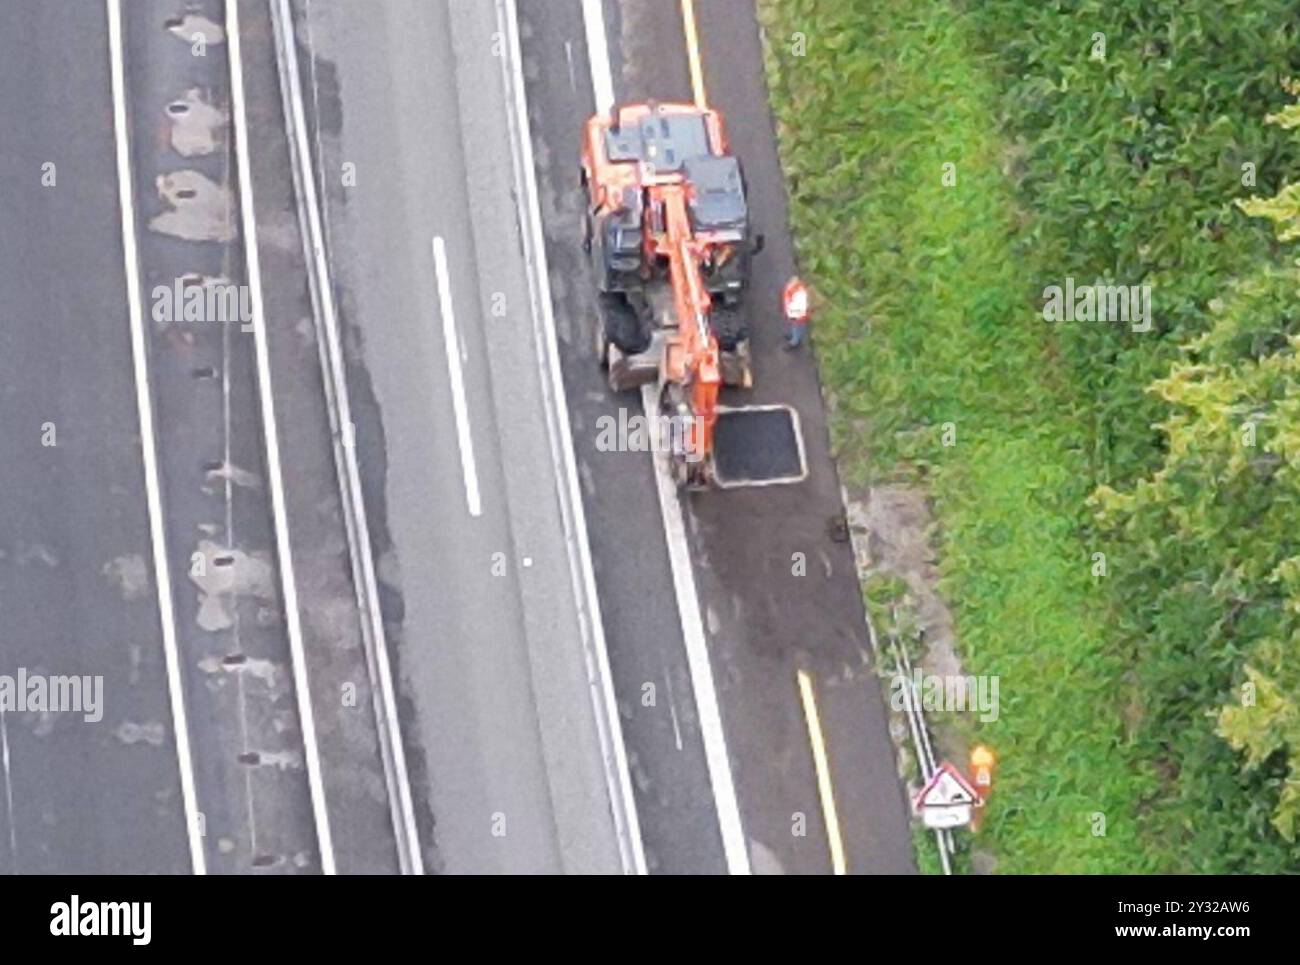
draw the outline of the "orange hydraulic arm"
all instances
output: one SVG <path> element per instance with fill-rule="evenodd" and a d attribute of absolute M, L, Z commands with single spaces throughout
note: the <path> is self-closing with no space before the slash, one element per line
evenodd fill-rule
<path fill-rule="evenodd" d="M 682 385 L 688 394 L 692 419 L 685 438 L 692 452 L 705 459 L 711 456 L 721 377 L 718 344 L 710 326 L 711 299 L 700 270 L 700 261 L 707 254 L 706 247 L 695 238 L 687 210 L 687 186 L 680 183 L 653 185 L 649 192 L 652 205 L 662 206 L 664 231 L 659 235 L 650 235 L 650 243 L 654 254 L 667 257 L 678 331 L 668 339 L 663 361 L 665 380 Z"/>

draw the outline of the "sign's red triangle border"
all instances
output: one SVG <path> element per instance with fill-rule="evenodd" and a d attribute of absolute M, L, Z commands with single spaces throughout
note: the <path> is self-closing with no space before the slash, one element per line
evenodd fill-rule
<path fill-rule="evenodd" d="M 968 778 L 951 763 L 943 761 L 936 769 L 914 800 L 915 807 L 919 810 L 926 807 L 946 807 L 955 805 L 929 805 L 925 803 L 925 796 L 935 788 L 946 772 L 954 779 L 968 792 L 972 799 L 971 806 L 978 807 L 984 804 L 984 798 Z"/>

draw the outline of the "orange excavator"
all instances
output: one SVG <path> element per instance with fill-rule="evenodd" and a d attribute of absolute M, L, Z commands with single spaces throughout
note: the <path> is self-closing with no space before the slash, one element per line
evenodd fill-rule
<path fill-rule="evenodd" d="M 679 482 L 698 489 L 714 481 L 714 446 L 721 386 L 749 387 L 752 383 L 747 325 L 737 309 L 748 281 L 751 257 L 762 249 L 762 236 L 751 237 L 743 176 L 737 159 L 730 154 L 720 113 L 688 104 L 652 103 L 619 107 L 591 118 L 586 125 L 581 164 L 588 202 L 582 238 L 596 274 L 601 316 L 596 325 L 597 348 L 613 392 L 657 381 L 659 419 L 671 427 L 673 467 Z"/>

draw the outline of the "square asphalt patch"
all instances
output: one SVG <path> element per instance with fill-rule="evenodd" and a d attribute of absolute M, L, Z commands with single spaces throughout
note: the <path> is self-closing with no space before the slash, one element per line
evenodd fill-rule
<path fill-rule="evenodd" d="M 800 483 L 808 474 L 798 416 L 792 407 L 781 405 L 733 407 L 719 407 L 714 439 L 714 472 L 716 485 L 725 488 Z"/>

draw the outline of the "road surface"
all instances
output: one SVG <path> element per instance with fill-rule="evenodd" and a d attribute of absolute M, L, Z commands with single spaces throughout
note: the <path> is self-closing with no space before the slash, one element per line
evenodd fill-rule
<path fill-rule="evenodd" d="M 740 864 L 759 872 L 826 873 L 839 845 L 849 872 L 913 871 L 908 818 L 869 648 L 813 358 L 778 351 L 777 291 L 795 267 L 751 1 L 695 3 L 699 78 L 746 168 L 752 213 L 768 239 L 750 292 L 757 386 L 745 401 L 794 404 L 801 418 L 811 477 L 799 486 L 694 494 L 663 505 L 649 454 L 598 451 L 598 419 L 641 411 L 637 397 L 612 397 L 591 357 L 591 284 L 579 246 L 578 140 L 604 62 L 616 100 L 692 99 L 684 5 L 650 0 L 519 0 L 517 65 L 498 2 L 295 3 L 310 129 L 355 423 L 346 430 L 359 466 L 425 870 L 443 872 L 620 872 L 635 864 L 619 821 L 625 755 L 649 871 L 716 874 Z M 224 4 L 202 0 L 182 19 L 164 2 L 129 3 L 123 18 L 121 131 L 114 128 L 107 2 L 13 0 L 0 8 L 0 186 L 7 218 L 0 282 L 8 309 L 0 335 L 1 451 L 10 472 L 0 519 L 0 672 L 103 675 L 103 719 L 7 712 L 0 719 L 0 871 L 185 872 L 200 860 L 215 872 L 394 871 L 397 863 L 373 694 L 331 430 L 269 17 L 261 0 L 240 2 L 250 184 L 242 193 L 233 151 Z M 153 289 L 192 275 L 247 285 L 253 252 L 261 265 L 264 345 L 240 324 L 152 320 Z M 525 80 L 529 156 L 511 138 L 513 69 Z M 144 384 L 137 384 L 128 291 L 143 300 Z M 530 199 L 518 165 L 532 162 L 545 245 L 532 252 Z M 616 715 L 605 701 L 601 647 L 607 645 Z M 528 274 L 548 264 L 549 312 Z M 257 247 L 239 218 L 241 202 L 256 212 Z M 819 783 L 813 747 L 823 741 L 830 773 Z M 735 785 L 736 809 L 719 790 L 719 766 Z M 569 468 L 558 431 L 569 431 L 577 465 Z M 130 167 L 115 164 L 120 134 L 129 141 Z M 547 368 L 553 323 L 561 371 Z M 119 173 L 135 214 L 124 225 Z M 699 644 L 712 679 L 688 655 Z M 683 596 L 683 567 L 699 601 Z"/>
<path fill-rule="evenodd" d="M 150 545 L 131 361 L 117 196 L 104 6 L 17 0 L 0 6 L 0 204 L 6 224 L 0 235 L 0 286 L 4 307 L 0 331 L 0 458 L 5 468 L 0 526 L 0 672 L 103 675 L 103 718 L 94 724 L 77 715 L 0 714 L 0 873 L 185 873 L 189 866 L 157 605 L 145 571 Z"/>
<path fill-rule="evenodd" d="M 445 872 L 614 872 L 621 869 L 583 653 L 583 634 L 556 492 L 560 484 L 545 420 L 545 399 L 515 199 L 494 5 L 391 1 L 367 5 L 302 3 L 332 251 L 345 319 L 356 339 L 354 383 L 358 388 L 358 442 L 371 517 L 384 523 L 375 536 L 390 628 L 399 655 L 413 742 L 422 758 L 417 791 L 432 815 L 433 868 Z"/>
<path fill-rule="evenodd" d="M 848 871 L 864 873 L 913 872 L 907 804 L 897 775 L 883 699 L 870 655 L 851 547 L 832 538 L 844 510 L 827 439 L 825 416 L 812 358 L 780 351 L 779 290 L 794 269 L 783 188 L 763 76 L 759 33 L 751 0 L 711 0 L 697 4 L 700 61 L 709 103 L 725 112 L 732 146 L 745 167 L 752 218 L 768 240 L 748 295 L 757 387 L 726 401 L 794 404 L 800 416 L 811 475 L 802 485 L 691 494 L 681 502 L 750 864 L 757 872 L 826 873 L 833 867 L 798 673 L 811 674 Z M 702 800 L 710 785 L 692 727 L 677 751 L 673 719 L 659 708 L 643 708 L 630 699 L 641 679 L 682 680 L 685 661 L 669 576 L 664 531 L 655 503 L 649 457 L 642 453 L 596 453 L 595 420 L 637 401 L 610 397 L 591 357 L 592 289 L 578 244 L 583 199 L 575 184 L 581 126 L 595 106 L 583 3 L 522 0 L 530 104 L 543 192 L 557 317 L 570 321 L 560 332 L 574 436 L 591 517 L 593 551 L 607 611 L 635 608 L 624 625 L 609 628 L 612 667 L 625 709 L 634 708 L 624 731 L 642 770 L 645 824 L 663 829 L 646 843 L 664 870 L 718 869 L 716 852 L 709 856 Z M 607 51 L 615 101 L 693 100 L 681 4 L 641 0 L 593 4 Z M 806 575 L 796 576 L 796 552 L 804 556 Z M 679 851 L 669 828 L 686 837 Z"/>

